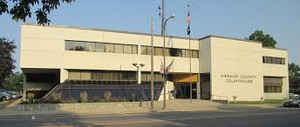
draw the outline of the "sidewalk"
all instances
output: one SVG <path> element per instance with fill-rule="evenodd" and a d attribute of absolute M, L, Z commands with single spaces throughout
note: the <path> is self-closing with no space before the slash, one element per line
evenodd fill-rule
<path fill-rule="evenodd" d="M 225 104 L 217 103 L 205 100 L 192 100 L 192 102 L 189 100 L 182 100 L 179 99 L 175 100 L 167 101 L 167 105 L 166 109 L 162 109 L 163 105 L 163 101 L 155 102 L 153 111 L 151 108 L 151 102 L 120 102 L 98 103 L 80 103 L 58 104 L 19 104 L 12 107 L 7 108 L 3 109 L 0 109 L 0 115 L 7 115 L 30 114 L 40 114 L 59 113 L 84 114 L 88 115 L 97 114 L 124 114 L 158 112 L 162 112 L 195 111 L 210 111 L 219 112 L 230 111 L 235 109 L 252 108 L 256 109 L 263 108 L 277 108 L 279 105 L 255 104 L 248 105 L 244 104 Z"/>

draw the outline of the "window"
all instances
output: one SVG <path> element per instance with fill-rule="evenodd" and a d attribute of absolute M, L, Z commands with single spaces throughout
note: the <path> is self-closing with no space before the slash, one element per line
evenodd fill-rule
<path fill-rule="evenodd" d="M 163 56 L 163 48 L 157 47 L 155 47 L 154 50 L 154 55 L 159 56 Z"/>
<path fill-rule="evenodd" d="M 116 47 L 112 44 L 105 44 L 105 52 L 114 53 L 115 52 L 115 48 L 113 47 Z"/>
<path fill-rule="evenodd" d="M 69 72 L 68 76 L 69 80 L 80 80 L 81 79 L 80 72 Z"/>
<path fill-rule="evenodd" d="M 137 72 L 135 71 L 96 71 L 78 70 L 69 70 L 68 73 L 68 79 L 71 80 L 83 80 L 102 81 L 136 81 L 137 77 Z M 142 81 L 150 81 L 151 79 L 151 73 L 149 72 L 143 72 L 142 75 Z M 161 73 L 155 72 L 154 75 L 154 80 L 157 81 L 162 81 L 163 79 L 163 77 Z"/>
<path fill-rule="evenodd" d="M 192 57 L 192 50 L 187 50 L 186 53 L 187 53 L 186 57 Z"/>
<path fill-rule="evenodd" d="M 182 52 L 183 50 L 182 49 L 170 48 L 169 52 L 170 50 L 170 56 L 182 56 Z"/>
<path fill-rule="evenodd" d="M 151 47 L 147 46 L 141 46 L 141 54 L 144 55 L 151 55 Z"/>
<path fill-rule="evenodd" d="M 132 54 L 138 54 L 138 46 L 134 45 L 132 45 Z"/>
<path fill-rule="evenodd" d="M 95 43 L 95 51 L 98 52 L 105 52 L 105 47 L 103 43 Z"/>
<path fill-rule="evenodd" d="M 278 77 L 264 77 L 264 92 L 267 93 L 281 93 L 282 91 L 282 78 Z"/>
<path fill-rule="evenodd" d="M 170 49 L 169 48 L 165 48 L 164 50 L 165 56 L 170 56 Z"/>
<path fill-rule="evenodd" d="M 184 49 L 182 49 L 182 57 L 188 57 L 188 51 Z"/>
<path fill-rule="evenodd" d="M 124 53 L 124 46 L 122 45 L 115 45 L 115 53 Z"/>
<path fill-rule="evenodd" d="M 132 47 L 129 45 L 124 45 L 124 53 L 127 54 L 132 54 Z"/>
<path fill-rule="evenodd" d="M 86 51 L 90 51 L 94 52 L 95 50 L 95 43 L 86 43 Z"/>
<path fill-rule="evenodd" d="M 274 64 L 285 64 L 285 58 L 276 57 L 264 56 L 263 57 L 263 63 Z"/>
<path fill-rule="evenodd" d="M 193 50 L 192 53 L 192 58 L 199 58 L 199 52 L 197 50 Z"/>
<path fill-rule="evenodd" d="M 91 72 L 90 72 L 85 71 L 81 72 L 80 76 L 81 80 L 91 80 Z"/>
<path fill-rule="evenodd" d="M 71 41 L 67 41 L 66 44 L 66 48 L 65 46 L 66 50 L 84 51 L 87 51 L 88 49 L 86 46 L 85 42 L 79 42 Z"/>

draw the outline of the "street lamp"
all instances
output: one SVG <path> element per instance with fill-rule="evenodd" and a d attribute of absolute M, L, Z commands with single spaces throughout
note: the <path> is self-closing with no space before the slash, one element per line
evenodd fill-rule
<path fill-rule="evenodd" d="M 163 91 L 164 89 L 163 93 L 164 91 L 163 100 L 164 98 L 163 105 L 163 109 L 167 108 L 166 107 L 166 85 L 165 87 L 166 83 L 166 68 L 165 64 L 166 65 L 165 50 L 165 44 L 166 32 L 166 28 L 167 22 L 171 19 L 175 18 L 175 15 L 173 15 L 169 17 L 165 20 L 164 19 L 163 26 Z"/>
<path fill-rule="evenodd" d="M 139 85 L 140 91 L 140 93 L 141 91 L 143 95 L 144 93 L 144 88 L 142 88 L 141 81 L 141 68 L 145 66 L 144 64 L 133 63 L 132 65 L 136 67 L 137 69 L 137 81 L 138 79 L 137 84 Z M 142 107 L 142 100 L 140 97 L 140 102 L 139 106 Z"/>
<path fill-rule="evenodd" d="M 137 69 L 137 81 L 138 79 L 137 83 L 140 84 L 141 84 L 141 68 L 145 66 L 144 64 L 133 63 L 132 65 L 136 67 Z"/>

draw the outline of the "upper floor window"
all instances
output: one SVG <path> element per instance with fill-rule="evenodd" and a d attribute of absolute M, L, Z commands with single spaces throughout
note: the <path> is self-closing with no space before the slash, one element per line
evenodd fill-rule
<path fill-rule="evenodd" d="M 163 53 L 165 53 L 165 56 L 183 57 L 186 57 L 199 58 L 199 51 L 197 50 L 180 49 L 178 48 L 165 48 L 165 49 L 161 47 L 154 47 L 154 55 L 157 56 L 163 56 Z M 144 55 L 151 55 L 151 47 L 149 46 L 141 46 L 141 54 Z"/>
<path fill-rule="evenodd" d="M 137 45 L 119 44 L 104 43 L 98 42 L 92 42 L 74 41 L 65 41 L 65 48 L 66 50 L 81 51 L 99 52 L 115 53 L 128 54 L 137 54 Z"/>
<path fill-rule="evenodd" d="M 276 64 L 285 64 L 285 58 L 277 57 L 263 56 L 263 63 Z"/>

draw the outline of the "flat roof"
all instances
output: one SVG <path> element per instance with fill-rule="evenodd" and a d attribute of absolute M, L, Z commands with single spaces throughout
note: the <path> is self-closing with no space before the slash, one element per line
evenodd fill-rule
<path fill-rule="evenodd" d="M 111 30 L 107 29 L 93 28 L 81 27 L 75 26 L 57 25 L 49 24 L 51 25 L 42 25 L 30 23 L 23 23 L 22 25 L 42 26 L 50 27 L 61 28 L 67 28 L 83 30 L 103 31 L 109 32 L 126 33 L 131 34 L 144 35 L 151 36 L 151 34 L 150 33 L 134 32 L 118 30 Z M 234 40 L 243 41 L 253 43 L 262 43 L 258 41 L 256 41 L 243 39 L 230 37 L 226 37 L 217 35 L 209 35 L 204 37 L 198 38 L 190 38 L 193 40 L 202 40 L 207 38 L 211 38 L 211 37 L 227 39 Z M 170 36 L 165 36 L 171 38 L 187 39 L 187 37 L 175 36 L 174 36 L 168 35 Z M 280 48 L 274 48 L 268 47 L 264 47 L 262 48 L 273 49 L 282 50 L 286 50 L 288 49 Z M 153 34 L 153 36 L 162 36 L 159 34 Z"/>
<path fill-rule="evenodd" d="M 73 26 L 57 25 L 49 24 L 51 25 L 43 25 L 28 23 L 23 23 L 22 25 L 40 26 L 44 27 L 48 27 L 63 28 L 69 28 L 73 29 L 86 30 L 101 31 L 110 32 L 125 33 L 130 34 L 145 35 L 150 36 L 152 35 L 150 33 L 134 32 L 129 31 L 115 30 L 106 29 L 94 28 L 83 27 Z M 175 36 L 169 35 L 165 37 L 173 38 L 186 39 L 187 39 L 187 37 Z M 153 34 L 153 36 L 162 36 L 159 34 Z M 199 40 L 199 38 L 190 38 L 193 40 Z"/>
<path fill-rule="evenodd" d="M 216 38 L 221 38 L 225 39 L 234 40 L 242 41 L 252 43 L 257 43 L 261 44 L 261 42 L 260 41 L 256 41 L 244 39 L 230 37 L 226 37 L 217 35 L 210 35 L 203 37 L 198 40 L 201 40 L 213 37 Z M 285 51 L 288 49 L 280 48 L 267 47 L 263 47 L 261 48 L 270 49 L 281 50 L 285 50 Z"/>

